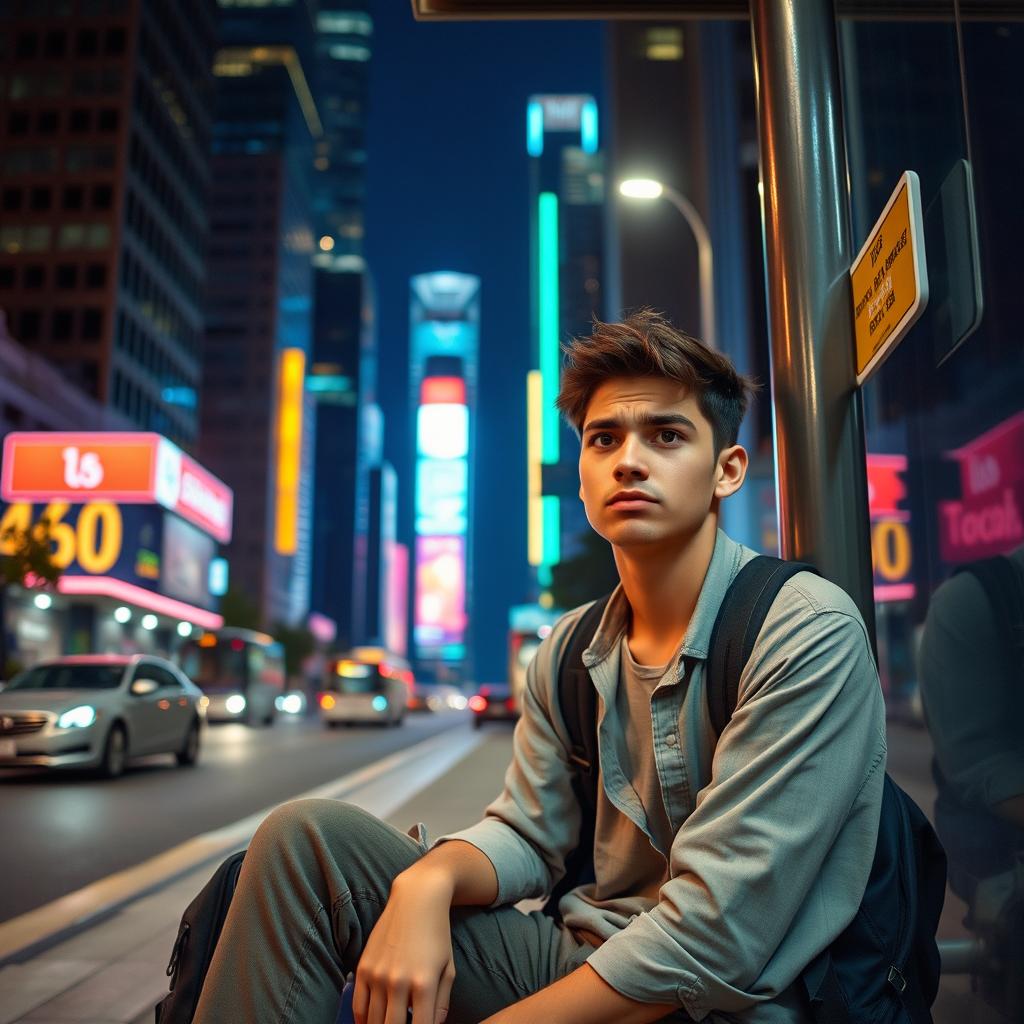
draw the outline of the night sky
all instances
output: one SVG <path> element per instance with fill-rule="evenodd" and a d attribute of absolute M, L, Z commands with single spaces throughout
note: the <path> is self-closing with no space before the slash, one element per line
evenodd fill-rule
<path fill-rule="evenodd" d="M 508 607 L 527 599 L 525 378 L 529 367 L 529 181 L 525 137 L 526 98 L 534 92 L 590 92 L 604 113 L 604 26 L 598 22 L 416 23 L 407 0 L 389 0 L 376 4 L 368 138 L 368 194 L 365 250 L 377 293 L 377 328 L 380 356 L 379 394 L 386 420 L 385 454 L 399 473 L 400 541 L 412 541 L 412 436 L 408 410 L 408 281 L 412 275 L 441 269 L 481 276 L 480 400 L 475 465 L 475 556 L 473 620 L 477 681 L 504 680 Z"/>

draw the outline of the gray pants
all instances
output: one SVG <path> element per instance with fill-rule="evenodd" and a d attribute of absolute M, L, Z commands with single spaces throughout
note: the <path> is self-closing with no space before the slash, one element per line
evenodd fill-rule
<path fill-rule="evenodd" d="M 244 860 L 236 892 L 206 980 L 195 1020 L 196 1024 L 334 1024 L 346 975 L 356 969 L 363 947 L 387 900 L 394 877 L 421 857 L 424 851 L 414 840 L 356 807 L 332 800 L 303 800 L 285 804 L 271 813 L 259 828 Z M 525 915 L 510 906 L 497 909 L 459 909 L 452 912 L 452 935 L 456 973 L 448 1024 L 477 1022 L 544 987 L 580 966 L 593 950 L 539 911 Z"/>

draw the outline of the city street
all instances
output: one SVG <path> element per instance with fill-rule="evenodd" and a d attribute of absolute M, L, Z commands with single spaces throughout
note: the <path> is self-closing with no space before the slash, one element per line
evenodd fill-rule
<path fill-rule="evenodd" d="M 281 720 L 271 729 L 251 729 L 238 725 L 207 726 L 199 764 L 193 769 L 180 769 L 169 756 L 137 760 L 121 779 L 109 782 L 81 773 L 44 773 L 28 770 L 0 774 L 0 821 L 4 822 L 0 877 L 18 882 L 0 887 L 0 921 L 5 921 L 116 872 L 139 863 L 197 835 L 228 824 L 353 771 L 465 721 L 465 714 L 451 712 L 407 716 L 403 727 L 388 729 L 368 727 L 328 731 L 316 719 Z"/>

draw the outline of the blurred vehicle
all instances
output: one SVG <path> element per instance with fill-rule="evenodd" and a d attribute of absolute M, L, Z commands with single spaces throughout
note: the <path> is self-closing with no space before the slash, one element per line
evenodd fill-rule
<path fill-rule="evenodd" d="M 541 643 L 550 633 L 560 614 L 557 610 L 544 608 L 539 605 L 522 605 L 511 608 L 509 618 L 507 682 L 517 709 L 521 707 L 522 695 L 525 689 L 527 669 Z"/>
<path fill-rule="evenodd" d="M 306 694 L 299 690 L 290 690 L 275 697 L 275 706 L 278 712 L 291 716 L 300 716 L 306 713 L 308 706 Z"/>
<path fill-rule="evenodd" d="M 184 644 L 179 656 L 182 669 L 203 691 L 209 699 L 207 718 L 211 721 L 241 721 L 253 726 L 273 724 L 278 713 L 277 698 L 284 695 L 285 677 L 283 647 L 268 634 L 240 628 L 224 628 L 215 632 L 206 632 Z"/>
<path fill-rule="evenodd" d="M 455 687 L 447 684 L 430 684 L 417 681 L 413 685 L 407 701 L 407 710 L 412 712 L 425 711 L 438 712 L 448 710 L 463 710 L 468 706 L 468 701 L 465 695 Z"/>
<path fill-rule="evenodd" d="M 499 684 L 484 684 L 479 687 L 478 692 L 469 698 L 468 705 L 474 716 L 474 728 L 480 728 L 485 721 L 501 720 L 506 721 L 515 721 L 519 716 L 519 706 L 510 687 Z"/>
<path fill-rule="evenodd" d="M 379 647 L 357 647 L 329 663 L 325 674 L 324 688 L 318 695 L 318 704 L 321 720 L 329 727 L 362 722 L 399 725 L 404 719 L 410 694 L 415 682 L 409 663 Z"/>
<path fill-rule="evenodd" d="M 9 680 L 0 696 L 0 767 L 94 768 L 109 779 L 121 775 L 128 757 L 172 752 L 181 766 L 194 765 L 199 755 L 201 723 L 206 709 L 206 697 L 182 672 L 168 661 L 146 655 L 70 656 L 37 664 Z"/>

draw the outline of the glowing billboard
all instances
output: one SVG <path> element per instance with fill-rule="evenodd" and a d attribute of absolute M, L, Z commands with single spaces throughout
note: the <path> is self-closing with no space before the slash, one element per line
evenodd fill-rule
<path fill-rule="evenodd" d="M 0 485 L 0 497 L 9 502 L 47 502 L 61 500 L 73 503 L 102 500 L 134 504 L 157 504 L 175 512 L 224 544 L 232 538 L 233 493 L 229 487 L 161 435 L 145 432 L 12 432 L 5 437 Z"/>
<path fill-rule="evenodd" d="M 280 554 L 294 555 L 298 547 L 298 521 L 299 489 L 302 454 L 303 412 L 305 371 L 305 352 L 298 348 L 283 349 L 280 356 L 277 422 L 277 483 L 274 549 Z"/>
<path fill-rule="evenodd" d="M 425 537 L 421 536 L 416 538 L 416 584 L 415 639 L 418 647 L 442 647 L 463 642 L 466 625 L 465 586 L 465 537 Z"/>

